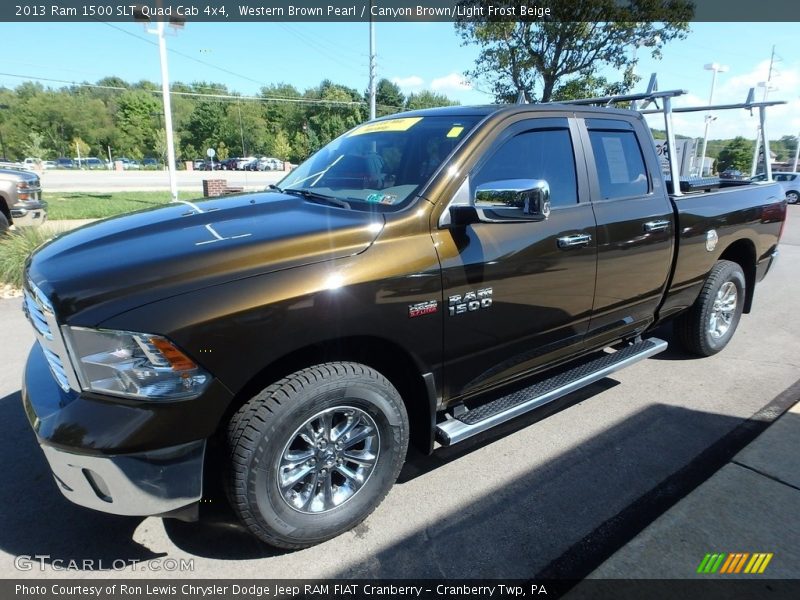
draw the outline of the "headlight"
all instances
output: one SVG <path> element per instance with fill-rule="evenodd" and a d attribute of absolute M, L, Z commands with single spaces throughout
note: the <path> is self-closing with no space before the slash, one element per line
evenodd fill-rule
<path fill-rule="evenodd" d="M 211 377 L 167 339 L 158 335 L 64 326 L 64 333 L 67 340 L 76 372 L 83 389 L 136 399 L 163 400 L 192 399 L 200 395 L 210 382 Z"/>

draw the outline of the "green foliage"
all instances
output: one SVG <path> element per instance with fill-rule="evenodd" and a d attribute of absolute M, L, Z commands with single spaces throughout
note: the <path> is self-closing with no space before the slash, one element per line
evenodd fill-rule
<path fill-rule="evenodd" d="M 354 89 L 327 80 L 302 92 L 289 84 L 279 83 L 262 87 L 258 99 L 238 98 L 226 86 L 211 82 L 177 83 L 172 84 L 173 126 L 178 160 L 204 159 L 207 148 L 217 149 L 219 159 L 242 155 L 278 155 L 272 150 L 281 131 L 287 144 L 281 140 L 280 148 L 290 161 L 302 161 L 321 146 L 367 118 L 368 108 L 364 95 Z M 76 157 L 74 139 L 81 139 L 88 148 L 81 147 L 81 155 L 107 157 L 109 145 L 113 157 L 128 156 L 134 158 L 166 156 L 166 141 L 160 87 L 149 81 L 127 82 L 117 77 L 107 77 L 97 81 L 104 89 L 74 86 L 51 90 L 37 83 L 26 82 L 13 89 L 0 88 L 0 103 L 9 107 L 0 112 L 0 128 L 7 157 L 19 159 L 40 154 L 45 158 Z M 411 108 L 453 104 L 445 96 L 424 92 L 405 99 L 395 84 L 383 79 L 378 85 L 380 114 L 391 114 L 407 104 Z M 39 136 L 32 146 L 32 131 Z"/>
<path fill-rule="evenodd" d="M 405 105 L 407 110 L 416 110 L 428 108 L 432 108 L 457 105 L 459 103 L 450 100 L 444 95 L 426 90 L 418 93 L 414 93 L 410 94 Z"/>
<path fill-rule="evenodd" d="M 274 137 L 270 146 L 270 154 L 275 157 L 283 161 L 288 160 L 292 153 L 292 147 L 286 134 L 283 130 L 279 130 Z"/>
<path fill-rule="evenodd" d="M 156 139 L 156 133 L 159 128 L 159 119 L 162 109 L 161 104 L 154 95 L 141 90 L 122 92 L 116 101 L 117 109 L 115 116 L 115 121 L 118 135 L 115 146 L 117 155 L 127 155 L 136 156 L 153 147 Z"/>
<path fill-rule="evenodd" d="M 29 138 L 27 142 L 23 142 L 23 147 L 26 157 L 31 157 L 40 160 L 44 159 L 49 153 L 49 151 L 46 146 L 44 135 L 35 131 L 29 132 Z"/>
<path fill-rule="evenodd" d="M 402 111 L 405 104 L 405 97 L 398 85 L 385 78 L 381 78 L 376 85 L 376 116 L 382 116 Z M 364 94 L 365 101 L 369 101 L 369 89 Z"/>
<path fill-rule="evenodd" d="M 74 152 L 76 156 L 80 156 L 82 159 L 90 156 L 90 146 L 84 141 L 81 138 L 77 137 L 72 140 L 71 148 Z"/>
<path fill-rule="evenodd" d="M 0 283 L 10 284 L 16 288 L 22 288 L 24 263 L 34 250 L 56 235 L 52 229 L 47 227 L 23 227 L 0 236 Z"/>
<path fill-rule="evenodd" d="M 747 173 L 750 169 L 754 148 L 754 142 L 746 139 L 738 135 L 724 147 L 719 153 L 717 164 L 717 170 L 721 172 L 728 169 L 737 169 Z"/>
<path fill-rule="evenodd" d="M 624 92 L 634 82 L 632 68 L 635 64 L 634 51 L 647 48 L 654 58 L 661 58 L 661 48 L 670 40 L 685 38 L 693 11 L 692 3 L 687 0 L 674 0 L 666 4 L 660 0 L 631 0 L 625 4 L 614 0 L 585 0 L 578 5 L 574 3 L 552 3 L 551 10 L 552 18 L 547 20 L 507 21 L 486 21 L 466 19 L 456 21 L 456 30 L 461 34 L 463 45 L 476 45 L 480 51 L 474 69 L 465 74 L 472 79 L 486 82 L 499 102 L 513 102 L 521 91 L 531 100 L 549 102 L 559 89 L 562 98 L 583 93 L 585 85 L 579 80 L 595 78 L 589 88 L 602 89 L 611 86 Z M 488 14 L 488 5 L 514 6 L 518 15 L 522 5 L 529 6 L 527 0 L 462 0 L 462 5 L 483 7 L 484 14 Z M 624 75 L 620 82 L 601 81 L 597 74 L 604 67 L 611 67 Z"/>

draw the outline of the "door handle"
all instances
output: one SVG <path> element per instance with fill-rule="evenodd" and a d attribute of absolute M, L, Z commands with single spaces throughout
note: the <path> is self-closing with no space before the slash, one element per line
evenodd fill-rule
<path fill-rule="evenodd" d="M 558 248 L 565 249 L 583 246 L 587 246 L 591 241 L 591 235 L 587 234 L 573 234 L 575 235 L 564 236 L 557 239 Z"/>
<path fill-rule="evenodd" d="M 671 221 L 665 220 L 657 220 L 655 221 L 651 221 L 644 223 L 643 227 L 645 231 L 649 233 L 656 232 L 666 231 L 669 227 Z"/>

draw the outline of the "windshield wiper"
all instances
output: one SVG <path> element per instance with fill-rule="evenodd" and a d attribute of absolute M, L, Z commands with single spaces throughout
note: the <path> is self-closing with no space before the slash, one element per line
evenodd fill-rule
<path fill-rule="evenodd" d="M 332 196 L 322 194 L 306 189 L 284 188 L 286 189 L 281 190 L 283 193 L 296 195 L 310 201 L 320 201 L 339 208 L 350 209 L 351 207 L 349 203 Z"/>

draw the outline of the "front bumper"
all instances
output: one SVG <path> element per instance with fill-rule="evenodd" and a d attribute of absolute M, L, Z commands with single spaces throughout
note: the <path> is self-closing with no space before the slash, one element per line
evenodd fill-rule
<path fill-rule="evenodd" d="M 205 440 L 148 453 L 114 456 L 95 456 L 74 454 L 43 444 L 42 448 L 47 459 L 58 487 L 66 498 L 74 503 L 92 509 L 119 515 L 134 516 L 164 515 L 176 512 L 198 502 L 202 494 L 202 473 L 205 445 Z"/>
<path fill-rule="evenodd" d="M 25 202 L 19 202 L 11 207 L 11 214 L 14 225 L 22 227 L 31 226 L 37 226 L 43 224 L 47 218 L 46 203 L 38 201 L 29 201 Z"/>
<path fill-rule="evenodd" d="M 51 373 L 40 345 L 36 342 L 28 358 L 22 389 L 22 398 L 24 409 L 47 459 L 59 489 L 72 502 L 89 508 L 119 515 L 140 516 L 163 515 L 177 512 L 184 519 L 188 514 L 186 508 L 197 504 L 202 495 L 203 470 L 206 439 L 186 439 L 185 432 L 189 429 L 186 412 L 172 410 L 168 407 L 134 406 L 64 390 L 59 386 Z M 175 417 L 186 423 L 182 431 L 176 427 Z"/>

